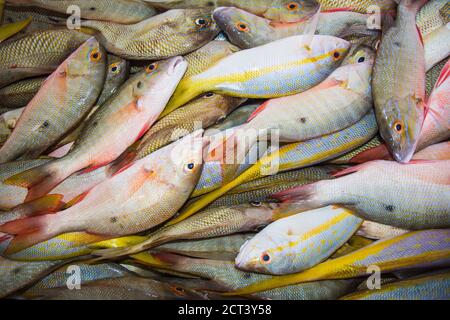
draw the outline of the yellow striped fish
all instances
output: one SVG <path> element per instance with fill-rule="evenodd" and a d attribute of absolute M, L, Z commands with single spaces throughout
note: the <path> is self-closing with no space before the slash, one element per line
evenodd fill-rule
<path fill-rule="evenodd" d="M 169 113 L 188 102 L 200 94 L 211 91 L 232 96 L 251 98 L 272 98 L 290 95 L 304 91 L 323 81 L 331 72 L 339 66 L 349 49 L 350 43 L 345 40 L 336 37 L 320 35 L 313 36 L 301 35 L 286 38 L 258 47 L 237 52 L 221 60 L 207 70 L 185 81 L 181 82 L 165 110 L 164 115 Z"/>
<path fill-rule="evenodd" d="M 338 258 L 326 261 L 312 268 L 302 272 L 290 275 L 276 276 L 269 279 L 226 294 L 224 295 L 244 295 L 290 285 L 320 280 L 331 279 L 345 279 L 364 276 L 370 272 L 368 268 L 372 266 L 378 266 L 382 273 L 388 273 L 393 271 L 434 267 L 444 267 L 450 265 L 450 229 L 435 229 L 412 232 L 396 237 L 384 240 L 377 241 L 370 245 L 346 255 Z"/>
<path fill-rule="evenodd" d="M 324 208 L 308 211 L 278 220 L 272 223 L 243 245 L 235 260 L 237 268 L 249 271 L 281 275 L 299 272 L 314 266 L 328 258 L 338 249 L 346 243 L 359 227 L 363 220 L 353 215 L 351 211 L 337 206 L 329 206 Z"/>

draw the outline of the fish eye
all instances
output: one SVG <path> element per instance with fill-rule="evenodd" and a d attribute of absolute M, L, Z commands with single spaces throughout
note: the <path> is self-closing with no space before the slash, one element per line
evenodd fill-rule
<path fill-rule="evenodd" d="M 102 56 L 102 54 L 97 50 L 93 50 L 90 54 L 90 59 L 91 61 L 96 62 L 100 60 Z"/>
<path fill-rule="evenodd" d="M 136 84 L 137 88 L 140 89 L 144 86 L 143 85 L 142 81 L 138 81 Z"/>
<path fill-rule="evenodd" d="M 195 24 L 199 26 L 202 26 L 203 27 L 208 25 L 209 23 L 207 19 L 203 18 L 198 18 L 195 20 Z"/>
<path fill-rule="evenodd" d="M 365 61 L 365 57 L 360 57 L 357 62 L 359 63 L 363 63 Z"/>
<path fill-rule="evenodd" d="M 264 252 L 266 253 L 262 253 L 261 258 L 260 256 L 261 262 L 265 264 L 270 263 L 271 259 L 271 257 L 268 253 Z"/>
<path fill-rule="evenodd" d="M 205 94 L 205 97 L 209 98 L 215 95 L 213 92 L 209 92 Z"/>
<path fill-rule="evenodd" d="M 401 121 L 397 121 L 395 122 L 393 127 L 395 131 L 399 134 L 401 134 L 403 131 L 403 125 Z"/>
<path fill-rule="evenodd" d="M 17 119 L 10 119 L 7 121 L 7 125 L 8 129 L 14 129 L 17 121 Z"/>
<path fill-rule="evenodd" d="M 336 50 L 333 54 L 334 59 L 336 59 L 336 60 L 340 58 L 340 53 L 337 51 Z"/>
<path fill-rule="evenodd" d="M 258 201 L 251 201 L 250 203 L 252 206 L 259 207 L 262 205 L 262 202 Z"/>
<path fill-rule="evenodd" d="M 177 286 L 175 287 L 171 287 L 171 290 L 177 295 L 184 295 L 185 291 L 182 287 Z"/>
<path fill-rule="evenodd" d="M 236 23 L 236 26 L 239 31 L 245 32 L 249 32 L 250 30 L 247 23 L 243 22 L 242 23 L 241 21 Z"/>
<path fill-rule="evenodd" d="M 189 163 L 186 165 L 185 166 L 186 171 L 191 171 L 195 168 L 195 164 L 193 163 Z"/>
<path fill-rule="evenodd" d="M 150 73 L 157 69 L 158 65 L 157 63 L 153 63 L 149 65 L 148 65 L 145 70 L 147 72 L 145 73 Z"/>
<path fill-rule="evenodd" d="M 220 117 L 216 120 L 216 124 L 219 124 L 223 122 L 226 118 L 226 116 L 222 116 Z"/>
<path fill-rule="evenodd" d="M 119 67 L 117 63 L 115 63 L 111 65 L 111 72 L 114 74 L 118 74 L 120 72 Z"/>
<path fill-rule="evenodd" d="M 298 9 L 299 8 L 299 4 L 296 2 L 291 2 L 287 4 L 286 7 L 289 11 L 293 11 Z"/>

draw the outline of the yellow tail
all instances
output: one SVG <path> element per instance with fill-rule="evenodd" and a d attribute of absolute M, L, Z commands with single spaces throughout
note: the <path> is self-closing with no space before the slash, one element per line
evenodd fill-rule
<path fill-rule="evenodd" d="M 183 79 L 179 84 L 177 88 L 172 96 L 163 112 L 161 114 L 159 118 L 160 119 L 182 106 L 189 102 L 195 98 L 208 90 L 208 89 L 203 86 L 199 83 L 196 82 L 191 79 Z"/>
<path fill-rule="evenodd" d="M 29 25 L 32 19 L 30 16 L 29 18 L 25 19 L 25 20 L 5 25 L 1 27 L 0 28 L 0 42 L 1 42 L 21 31 Z M 0 4 L 1 7 L 3 7 L 3 4 Z M 1 17 L 1 11 L 0 13 L 0 19 Z"/>

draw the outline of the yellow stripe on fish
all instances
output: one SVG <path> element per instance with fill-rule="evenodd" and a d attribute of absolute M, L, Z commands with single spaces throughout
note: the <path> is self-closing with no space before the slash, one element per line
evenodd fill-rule
<path fill-rule="evenodd" d="M 242 246 L 236 260 L 236 266 L 240 269 L 256 272 L 272 274 L 288 274 L 298 272 L 312 267 L 328 258 L 348 241 L 362 223 L 362 219 L 353 215 L 352 211 L 336 206 L 331 206 L 323 208 L 304 212 L 276 221 L 271 224 Z"/>

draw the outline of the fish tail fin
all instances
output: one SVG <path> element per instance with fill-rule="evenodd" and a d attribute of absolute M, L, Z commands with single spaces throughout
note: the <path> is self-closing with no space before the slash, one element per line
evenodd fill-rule
<path fill-rule="evenodd" d="M 92 28 L 86 26 L 82 26 L 76 31 L 78 31 L 85 34 L 94 36 L 95 35 L 99 32 L 98 31 Z"/>
<path fill-rule="evenodd" d="M 0 41 L 2 41 L 16 34 L 25 28 L 29 25 L 32 19 L 31 17 L 27 18 L 27 19 L 13 23 L 7 24 L 0 27 Z"/>
<path fill-rule="evenodd" d="M 125 237 L 116 238 L 105 240 L 90 244 L 89 247 L 94 249 L 117 248 L 121 248 L 134 245 L 139 243 L 145 241 L 146 237 L 140 236 L 129 236 Z"/>
<path fill-rule="evenodd" d="M 27 217 L 42 214 L 42 213 L 55 212 L 59 211 L 64 205 L 63 200 L 63 195 L 57 194 L 53 194 L 49 195 L 46 195 L 42 197 L 35 200 L 24 203 L 14 208 L 14 210 L 20 210 L 23 215 Z"/>
<path fill-rule="evenodd" d="M 55 160 L 34 168 L 24 171 L 9 178 L 4 181 L 5 184 L 20 186 L 29 189 L 27 196 L 25 201 L 31 201 L 39 198 L 45 195 L 49 192 L 71 174 L 72 172 L 69 167 L 62 166 L 58 160 Z"/>
<path fill-rule="evenodd" d="M 54 232 L 50 231 L 50 225 L 54 216 L 54 215 L 48 214 L 22 219 L 18 219 L 7 223 L 0 226 L 0 232 L 9 234 L 14 236 L 5 252 L 6 256 L 12 254 L 49 239 L 56 235 Z"/>
<path fill-rule="evenodd" d="M 275 221 L 281 219 L 309 210 L 309 208 L 305 208 L 305 206 L 300 205 L 296 203 L 281 203 L 278 208 L 274 210 L 272 217 L 272 221 Z"/>
<path fill-rule="evenodd" d="M 306 185 L 300 186 L 277 193 L 270 196 L 270 198 L 280 201 L 284 203 L 280 206 L 279 210 L 285 210 L 292 209 L 291 204 L 295 202 L 295 207 L 298 212 L 319 208 L 327 205 L 327 203 L 319 196 L 317 188 L 317 183 L 313 183 Z"/>
<path fill-rule="evenodd" d="M 385 144 L 381 144 L 381 145 L 375 147 L 364 151 L 356 155 L 348 161 L 352 163 L 358 164 L 376 160 L 388 160 L 392 159 L 388 150 Z"/>
<path fill-rule="evenodd" d="M 175 266 L 188 261 L 190 260 L 190 258 L 180 255 L 167 252 L 159 252 L 159 251 L 151 254 L 151 255 L 147 253 L 142 253 L 137 255 L 133 255 L 133 258 L 139 261 L 141 261 L 145 262 L 146 259 L 149 262 L 156 263 L 160 265 L 169 266 Z M 148 255 L 146 258 L 146 254 L 151 256 L 151 260 L 148 259 Z"/>
<path fill-rule="evenodd" d="M 165 108 L 159 117 L 159 120 L 175 110 L 184 105 L 204 92 L 202 86 L 197 83 L 191 79 L 182 80 L 175 91 Z"/>
<path fill-rule="evenodd" d="M 435 88 L 437 88 L 443 84 L 450 76 L 450 59 L 449 59 L 442 69 L 440 74 L 435 85 Z"/>
<path fill-rule="evenodd" d="M 130 146 L 125 152 L 109 165 L 108 170 L 109 174 L 115 175 L 116 174 L 122 170 L 122 169 L 127 167 L 131 164 L 136 160 L 137 160 L 137 148 L 135 143 L 134 145 Z"/>
<path fill-rule="evenodd" d="M 121 247 L 113 247 L 109 249 L 98 250 L 93 252 L 93 255 L 98 257 L 95 261 L 114 259 L 124 256 L 130 256 L 128 255 L 138 254 L 143 251 L 158 245 L 159 241 L 158 236 L 151 236 L 146 238 L 140 237 L 138 238 L 143 238 L 143 240 L 139 242 L 136 242 L 140 239 L 129 239 L 132 241 L 128 241 L 126 238 L 121 242 L 115 244 L 107 241 L 103 241 L 103 245 L 121 245 Z"/>

